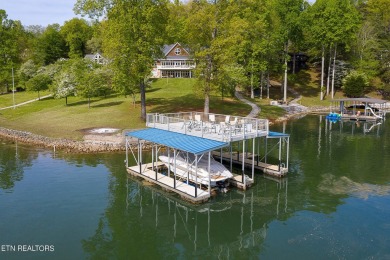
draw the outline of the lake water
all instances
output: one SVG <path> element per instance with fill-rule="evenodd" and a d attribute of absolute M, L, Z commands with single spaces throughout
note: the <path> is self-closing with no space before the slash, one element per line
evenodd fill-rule
<path fill-rule="evenodd" d="M 270 130 L 290 132 L 290 171 L 287 177 L 279 181 L 269 179 L 261 174 L 256 174 L 255 185 L 245 192 L 235 189 L 217 196 L 207 203 L 197 206 L 183 202 L 171 193 L 162 192 L 158 187 L 148 185 L 127 175 L 124 164 L 125 153 L 89 155 L 76 155 L 50 151 L 7 141 L 0 140 L 0 259 L 78 259 L 82 258 L 111 259 L 185 259 L 190 258 L 211 259 L 390 259 L 390 117 L 382 125 L 376 125 L 350 122 L 330 124 L 318 116 L 307 116 L 282 125 L 273 126 Z"/>

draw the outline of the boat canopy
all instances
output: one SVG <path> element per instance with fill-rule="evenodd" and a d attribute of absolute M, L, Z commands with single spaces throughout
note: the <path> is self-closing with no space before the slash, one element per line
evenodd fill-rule
<path fill-rule="evenodd" d="M 330 101 L 335 102 L 355 102 L 368 103 L 383 104 L 388 102 L 389 101 L 385 100 L 370 98 L 344 98 L 342 99 L 334 99 Z"/>
<path fill-rule="evenodd" d="M 203 138 L 165 130 L 154 128 L 148 128 L 140 130 L 126 133 L 126 136 L 134 137 L 142 140 L 149 141 L 154 143 L 159 144 L 172 148 L 191 153 L 198 155 L 225 147 L 229 145 L 229 143 Z"/>

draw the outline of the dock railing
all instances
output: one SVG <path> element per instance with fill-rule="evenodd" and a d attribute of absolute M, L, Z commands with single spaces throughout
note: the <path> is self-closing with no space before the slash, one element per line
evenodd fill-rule
<path fill-rule="evenodd" d="M 151 113 L 147 114 L 147 119 L 146 123 L 147 127 L 151 127 L 200 137 L 226 142 L 235 141 L 268 135 L 269 129 L 269 123 L 267 119 L 260 119 L 211 113 L 195 112 L 180 112 L 178 113 L 163 113 L 165 114 Z"/>

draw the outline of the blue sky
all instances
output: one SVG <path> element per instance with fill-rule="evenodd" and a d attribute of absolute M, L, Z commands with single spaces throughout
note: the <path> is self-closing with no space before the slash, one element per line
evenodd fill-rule
<path fill-rule="evenodd" d="M 61 25 L 66 21 L 76 17 L 73 11 L 73 7 L 77 0 L 0 0 L 0 9 L 4 9 L 8 15 L 8 19 L 17 20 L 21 21 L 22 25 L 26 26 L 31 25 L 39 25 L 46 26 L 49 24 L 57 23 Z"/>
<path fill-rule="evenodd" d="M 24 26 L 33 25 L 39 25 L 46 26 L 49 24 L 57 23 L 61 25 L 66 21 L 76 17 L 73 11 L 73 7 L 77 0 L 0 0 L 0 9 L 4 9 L 8 15 L 8 19 L 16 20 L 20 20 Z M 316 0 L 309 0 L 312 4 Z"/>

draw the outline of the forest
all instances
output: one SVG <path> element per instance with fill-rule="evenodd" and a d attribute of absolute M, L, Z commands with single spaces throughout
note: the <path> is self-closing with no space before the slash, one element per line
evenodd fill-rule
<path fill-rule="evenodd" d="M 372 90 L 388 99 L 390 94 L 390 0 L 316 0 L 313 4 L 303 0 L 192 0 L 188 1 L 148 0 L 77 0 L 73 11 L 85 18 L 74 18 L 61 24 L 25 26 L 19 21 L 8 17 L 6 10 L 0 10 L 0 93 L 11 93 L 14 87 L 19 91 L 40 91 L 49 89 L 57 99 L 76 95 L 88 98 L 116 93 L 127 95 L 139 94 L 141 103 L 141 117 L 146 118 L 146 103 L 145 90 L 150 83 L 151 69 L 155 60 L 162 56 L 162 45 L 179 42 L 189 50 L 196 63 L 196 92 L 204 98 L 204 112 L 209 113 L 209 96 L 218 91 L 229 96 L 238 85 L 252 95 L 257 88 L 269 87 L 269 79 L 277 77 L 282 82 L 284 101 L 286 101 L 288 82 L 298 72 L 296 54 L 303 53 L 309 57 L 309 64 L 321 72 L 318 88 L 320 99 L 332 99 L 336 90 L 343 90 L 346 96 L 359 97 Z M 109 61 L 102 65 L 84 58 L 87 54 L 100 52 Z"/>

